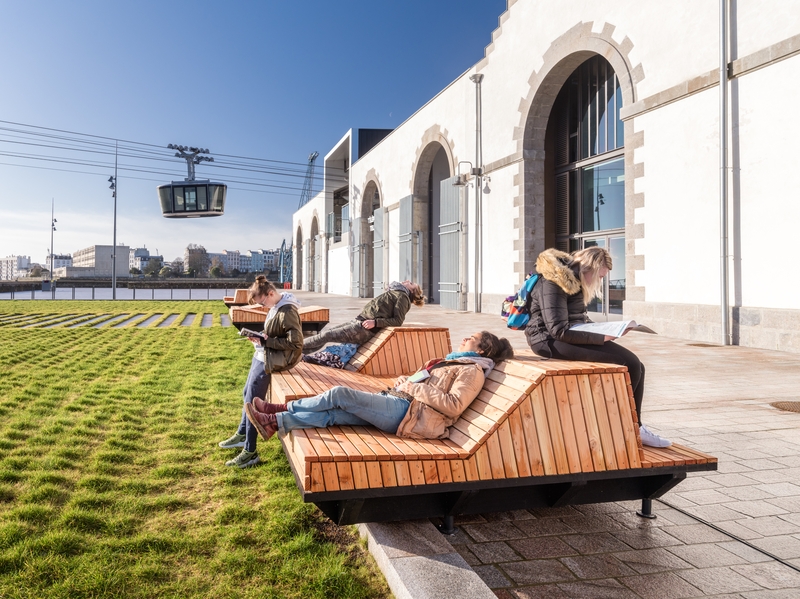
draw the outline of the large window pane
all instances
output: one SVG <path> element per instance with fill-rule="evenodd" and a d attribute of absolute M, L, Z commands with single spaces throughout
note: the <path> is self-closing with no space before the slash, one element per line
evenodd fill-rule
<path fill-rule="evenodd" d="M 623 302 L 625 300 L 626 286 L 625 263 L 625 242 L 624 237 L 610 237 L 608 250 L 611 255 L 613 263 L 613 267 L 608 276 L 609 300 L 609 313 L 614 314 L 622 314 Z"/>
<path fill-rule="evenodd" d="M 168 214 L 173 212 L 171 191 L 171 187 L 165 186 L 158 189 L 158 193 L 163 214 Z"/>
<path fill-rule="evenodd" d="M 197 211 L 197 193 L 195 187 L 185 187 L 184 194 L 186 211 Z"/>
<path fill-rule="evenodd" d="M 181 212 L 185 211 L 184 196 L 184 187 L 175 186 L 174 189 L 174 206 L 175 212 Z"/>
<path fill-rule="evenodd" d="M 624 202 L 624 159 L 620 158 L 582 169 L 583 191 L 582 201 L 583 223 L 583 231 L 588 232 L 619 228 L 625 227 Z"/>
<path fill-rule="evenodd" d="M 207 185 L 197 186 L 197 211 L 208 211 L 207 192 Z"/>
<path fill-rule="evenodd" d="M 587 311 L 590 312 L 600 313 L 604 312 L 604 303 L 603 298 L 596 298 L 591 301 L 587 307 Z M 605 238 L 600 238 L 598 239 L 588 239 L 584 240 L 584 248 L 597 247 L 606 248 Z"/>

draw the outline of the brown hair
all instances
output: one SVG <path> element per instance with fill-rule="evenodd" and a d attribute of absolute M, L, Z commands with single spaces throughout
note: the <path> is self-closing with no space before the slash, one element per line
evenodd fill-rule
<path fill-rule="evenodd" d="M 579 273 L 584 302 L 587 306 L 594 297 L 602 297 L 603 286 L 602 279 L 596 275 L 601 268 L 605 267 L 610 271 L 613 265 L 611 256 L 607 250 L 596 246 L 576 251 L 571 254 L 573 265 L 578 265 L 579 269 Z M 591 283 L 587 284 L 584 275 L 589 272 L 593 273 Z"/>
<path fill-rule="evenodd" d="M 271 282 L 267 281 L 266 276 L 262 275 L 258 275 L 255 281 L 248 290 L 248 303 L 252 304 L 256 303 L 254 297 L 263 297 L 268 295 L 272 292 L 276 291 L 276 287 Z"/>
<path fill-rule="evenodd" d="M 422 307 L 427 299 L 424 295 L 421 286 L 415 283 L 416 287 L 416 291 L 409 291 L 411 301 L 414 305 L 418 307 Z"/>
<path fill-rule="evenodd" d="M 514 351 L 509 341 L 505 338 L 500 338 L 493 334 L 487 331 L 480 332 L 480 340 L 478 343 L 479 349 L 483 356 L 491 359 L 496 362 L 514 357 Z"/>

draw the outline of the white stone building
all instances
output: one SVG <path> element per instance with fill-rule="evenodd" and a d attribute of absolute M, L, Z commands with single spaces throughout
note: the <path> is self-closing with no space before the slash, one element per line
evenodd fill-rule
<path fill-rule="evenodd" d="M 502 299 L 516 290 L 544 248 L 557 247 L 568 250 L 601 244 L 615 257 L 603 300 L 592 306 L 596 320 L 634 317 L 664 334 L 717 344 L 723 340 L 723 288 L 727 293 L 730 341 L 735 344 L 800 352 L 800 305 L 794 283 L 784 281 L 795 244 L 792 232 L 800 221 L 800 202 L 789 174 L 795 170 L 794 148 L 800 136 L 800 120 L 792 117 L 795 92 L 800 91 L 800 0 L 769 4 L 755 0 L 728 1 L 726 56 L 721 56 L 719 3 L 681 0 L 665 3 L 624 0 L 566 1 L 510 0 L 482 60 L 449 85 L 367 152 L 353 152 L 353 129 L 325 156 L 325 189 L 293 215 L 295 285 L 307 289 L 368 297 L 391 280 L 409 278 L 421 283 L 432 300 L 459 309 L 498 313 Z M 351 230 L 337 238 L 328 230 L 327 215 L 335 212 L 334 195 L 347 201 Z M 722 89 L 727 91 L 726 127 L 720 135 Z M 727 195 L 721 194 L 721 169 L 727 171 Z M 722 205 L 727 207 L 727 232 L 721 233 Z M 726 165 L 719 148 L 727 143 Z"/>
<path fill-rule="evenodd" d="M 52 254 L 52 260 L 54 265 L 53 268 L 58 269 L 72 266 L 72 256 L 69 254 Z M 50 265 L 51 260 L 51 256 L 49 254 L 46 258 L 46 267 L 49 271 L 53 272 L 53 271 Z"/>
<path fill-rule="evenodd" d="M 125 245 L 116 245 L 116 259 L 112 260 L 114 253 L 114 246 L 108 245 L 95 245 L 74 252 L 72 258 L 72 265 L 63 269 L 63 276 L 108 277 L 112 275 L 112 262 L 116 262 L 116 277 L 128 277 L 129 271 L 130 247 Z"/>

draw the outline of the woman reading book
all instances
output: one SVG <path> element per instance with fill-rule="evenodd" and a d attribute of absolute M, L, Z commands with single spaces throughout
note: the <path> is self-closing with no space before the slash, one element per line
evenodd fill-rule
<path fill-rule="evenodd" d="M 539 255 L 536 262 L 536 269 L 540 276 L 531 293 L 530 302 L 530 319 L 525 330 L 528 343 L 533 351 L 542 357 L 568 360 L 610 363 L 626 366 L 630 375 L 642 443 L 654 447 L 667 447 L 672 443 L 651 431 L 641 423 L 641 412 L 644 390 L 645 368 L 636 355 L 626 348 L 614 342 L 615 337 L 586 331 L 574 330 L 574 326 L 589 322 L 586 306 L 593 298 L 602 296 L 603 279 L 613 267 L 610 254 L 603 248 L 591 247 L 568 254 L 555 249 L 547 249 Z"/>
<path fill-rule="evenodd" d="M 300 304 L 291 293 L 279 293 L 273 285 L 263 275 L 259 275 L 248 291 L 249 304 L 259 304 L 269 310 L 265 318 L 263 337 L 249 337 L 255 348 L 247 381 L 243 390 L 244 406 L 239 426 L 235 434 L 218 445 L 223 449 L 242 448 L 240 454 L 227 462 L 225 466 L 233 466 L 244 468 L 256 465 L 260 460 L 257 450 L 257 432 L 246 416 L 245 408 L 257 397 L 264 397 L 271 381 L 271 373 L 289 369 L 298 363 L 302 356 L 303 335 L 299 315 L 297 309 Z"/>
<path fill-rule="evenodd" d="M 484 331 L 464 338 L 457 352 L 449 353 L 444 359 L 430 361 L 414 375 L 400 377 L 393 388 L 380 393 L 370 393 L 344 387 L 335 387 L 317 396 L 301 399 L 285 404 L 272 404 L 256 399 L 245 407 L 247 416 L 264 439 L 268 439 L 278 431 L 285 432 L 301 428 L 326 427 L 336 425 L 372 425 L 382 430 L 402 437 L 440 439 L 448 437 L 449 429 L 480 392 L 486 377 L 497 361 L 514 357 L 509 341 Z"/>

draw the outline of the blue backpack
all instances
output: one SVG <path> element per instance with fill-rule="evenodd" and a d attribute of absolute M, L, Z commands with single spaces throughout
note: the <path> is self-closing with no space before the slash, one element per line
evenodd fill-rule
<path fill-rule="evenodd" d="M 531 293 L 535 285 L 539 278 L 539 274 L 530 274 L 515 296 L 511 296 L 505 301 L 503 306 L 502 315 L 507 321 L 508 328 L 516 330 L 524 329 L 529 321 L 530 317 L 530 303 Z"/>

